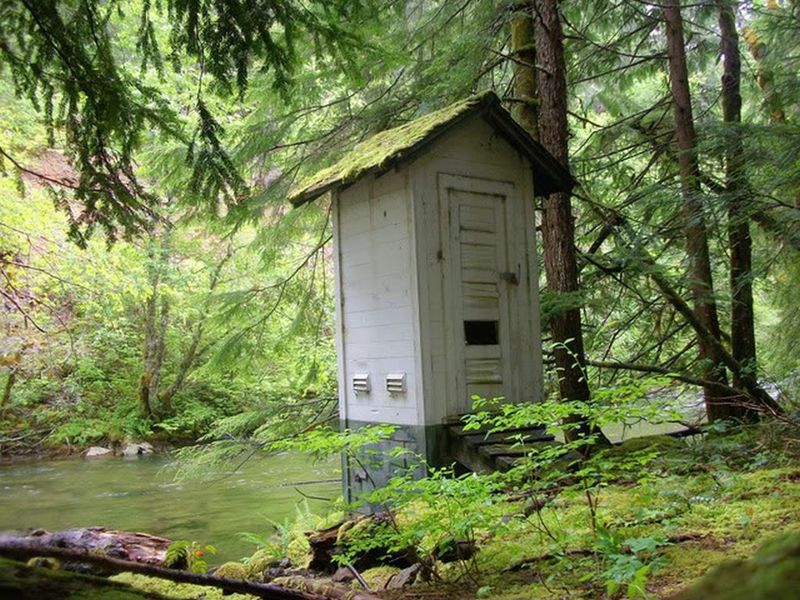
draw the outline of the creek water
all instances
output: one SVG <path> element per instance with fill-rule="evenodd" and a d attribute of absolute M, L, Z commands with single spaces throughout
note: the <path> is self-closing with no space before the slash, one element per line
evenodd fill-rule
<path fill-rule="evenodd" d="M 144 456 L 131 459 L 115 458 L 58 460 L 0 465 L 0 530 L 39 528 L 51 530 L 93 526 L 150 533 L 173 539 L 184 539 L 215 544 L 219 553 L 209 562 L 216 563 L 239 559 L 252 553 L 257 547 L 241 538 L 246 531 L 266 538 L 274 529 L 272 521 L 280 523 L 294 517 L 299 504 L 307 501 L 312 512 L 324 513 L 328 503 L 323 500 L 305 499 L 298 490 L 309 496 L 333 498 L 341 494 L 337 461 L 316 465 L 307 457 L 296 453 L 252 459 L 235 472 L 222 472 L 207 480 L 176 480 L 166 456 Z"/>

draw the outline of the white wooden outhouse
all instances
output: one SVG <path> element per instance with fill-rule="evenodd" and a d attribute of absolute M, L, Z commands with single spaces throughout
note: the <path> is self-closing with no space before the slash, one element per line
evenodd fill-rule
<path fill-rule="evenodd" d="M 508 402 L 534 402 L 542 396 L 542 368 L 534 208 L 534 196 L 572 188 L 572 179 L 562 165 L 518 125 L 493 93 L 484 93 L 379 134 L 362 143 L 292 193 L 290 200 L 296 207 L 331 191 L 336 283 L 338 378 L 342 427 L 354 428 L 369 422 L 399 425 L 396 443 L 406 443 L 434 465 L 448 460 L 447 444 L 442 440 L 441 427 L 447 419 L 470 411 L 473 396 L 504 398 Z M 358 488 L 361 478 L 380 484 L 395 466 L 387 459 L 373 474 L 346 468 L 346 489 Z"/>

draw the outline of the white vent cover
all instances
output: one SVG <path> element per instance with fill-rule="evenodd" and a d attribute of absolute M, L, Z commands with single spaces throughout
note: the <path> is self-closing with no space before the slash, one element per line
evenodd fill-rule
<path fill-rule="evenodd" d="M 406 377 L 405 373 L 389 373 L 386 377 L 386 390 L 391 394 L 396 394 L 405 393 L 406 389 Z"/>
<path fill-rule="evenodd" d="M 355 373 L 352 378 L 352 385 L 354 392 L 359 393 L 369 393 L 371 388 L 369 378 L 369 374 L 365 373 Z"/>

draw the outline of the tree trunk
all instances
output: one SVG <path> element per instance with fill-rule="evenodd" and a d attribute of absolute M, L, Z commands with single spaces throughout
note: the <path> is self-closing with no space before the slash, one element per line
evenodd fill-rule
<path fill-rule="evenodd" d="M 336 556 L 341 554 L 346 544 L 347 531 L 357 524 L 369 523 L 378 525 L 389 523 L 393 517 L 388 513 L 381 512 L 366 516 L 362 515 L 356 516 L 334 526 L 319 530 L 305 532 L 311 552 L 311 558 L 308 564 L 309 569 L 316 572 L 332 574 L 342 565 L 336 561 Z M 379 566 L 388 565 L 401 568 L 406 568 L 420 561 L 413 549 L 393 549 L 381 545 L 356 554 L 352 559 L 352 566 L 357 570 L 362 571 Z"/>
<path fill-rule="evenodd" d="M 159 402 L 165 413 L 170 414 L 172 410 L 172 400 L 177 392 L 181 389 L 195 362 L 202 352 L 199 347 L 204 333 L 204 324 L 208 314 L 211 301 L 211 296 L 219 283 L 222 271 L 226 263 L 232 258 L 234 250 L 232 245 L 228 244 L 225 254 L 215 267 L 210 276 L 208 294 L 203 302 L 202 309 L 197 319 L 189 346 L 187 348 L 179 365 L 173 382 L 159 396 Z"/>
<path fill-rule="evenodd" d="M 170 224 L 167 223 L 160 240 L 157 234 L 158 223 L 154 223 L 149 236 L 148 245 L 148 267 L 150 282 L 150 293 L 145 302 L 144 327 L 145 337 L 144 341 L 143 364 L 144 370 L 140 382 L 139 400 L 141 413 L 149 419 L 154 417 L 157 407 L 153 405 L 158 399 L 161 371 L 165 353 L 166 334 L 169 322 L 170 301 L 161 289 L 162 278 L 169 262 L 169 250 Z"/>
<path fill-rule="evenodd" d="M 538 139 L 546 149 L 568 167 L 567 92 L 562 30 L 557 0 L 541 0 L 536 3 L 534 23 L 535 47 L 523 46 L 526 56 L 534 57 L 542 72 L 537 78 L 534 65 L 529 67 L 533 73 L 531 77 L 516 80 L 519 86 L 530 85 L 529 79 L 536 81 L 538 106 Z M 574 240 L 574 226 L 570 193 L 556 193 L 545 198 L 542 230 L 544 263 L 548 287 L 555 293 L 576 296 L 579 290 L 577 261 Z M 550 321 L 556 365 L 559 377 L 560 397 L 564 400 L 589 402 L 592 398 L 586 375 L 586 365 L 580 308 L 571 307 L 551 315 Z M 571 426 L 565 434 L 569 441 L 595 433 L 586 421 L 576 416 L 567 420 Z M 527 28 L 516 24 L 517 40 L 523 42 Z M 525 98 L 529 91 L 521 87 L 515 92 L 518 97 Z M 599 442 L 609 444 L 607 438 L 598 430 Z"/>
<path fill-rule="evenodd" d="M 743 31 L 743 37 L 756 64 L 756 80 L 763 94 L 765 106 L 772 124 L 785 124 L 787 120 L 783 99 L 778 87 L 775 83 L 775 76 L 767 58 L 771 49 L 760 39 L 758 33 L 750 27 L 745 27 Z M 781 9 L 775 0 L 769 0 L 766 6 L 767 11 L 774 13 Z M 795 207 L 800 209 L 800 189 L 796 189 L 794 196 Z M 794 10 L 798 10 L 795 5 Z M 796 85 L 796 80 L 792 83 Z"/>
<path fill-rule="evenodd" d="M 744 39 L 756 64 L 756 76 L 757 82 L 764 95 L 764 101 L 772 123 L 786 123 L 786 117 L 782 100 L 774 81 L 774 75 L 766 60 L 770 48 L 760 40 L 756 31 L 749 27 L 744 29 Z"/>
<path fill-rule="evenodd" d="M 511 20 L 511 58 L 513 62 L 514 84 L 514 94 L 517 105 L 516 112 L 516 119 L 522 126 L 534 139 L 538 139 L 537 110 L 536 65 L 535 32 L 531 4 L 518 8 L 526 12 Z"/>
<path fill-rule="evenodd" d="M 695 143 L 695 134 L 691 103 L 685 52 L 682 19 L 679 0 L 665 0 L 663 11 L 666 28 L 669 71 L 675 122 L 675 133 L 679 152 L 678 158 L 683 204 L 683 216 L 686 239 L 689 285 L 694 305 L 694 311 L 702 325 L 717 339 L 722 339 L 715 299 L 707 234 Z M 698 341 L 700 360 L 705 365 L 704 379 L 726 384 L 727 377 L 717 352 L 704 338 L 699 336 Z M 709 386 L 704 388 L 706 409 L 709 420 L 716 420 L 733 416 L 731 399 L 721 395 L 717 388 Z"/>
<path fill-rule="evenodd" d="M 55 547 L 68 549 L 74 551 L 106 556 L 148 564 L 164 566 L 168 547 L 172 543 L 169 539 L 142 533 L 112 530 L 99 527 L 90 527 L 51 532 L 40 530 L 34 530 L 27 533 L 0 533 L 0 543 L 34 549 L 45 547 Z"/>
<path fill-rule="evenodd" d="M 735 1 L 718 0 L 719 20 L 724 71 L 721 79 L 723 120 L 728 129 L 726 133 L 725 180 L 728 218 L 728 236 L 730 253 L 731 327 L 731 354 L 745 372 L 756 378 L 756 353 L 752 285 L 752 245 L 750 233 L 749 208 L 751 202 L 744 170 L 744 151 L 740 132 L 738 128 L 741 121 L 741 96 L 740 92 L 741 64 L 735 18 Z M 742 388 L 741 376 L 734 372 L 733 378 L 735 387 Z M 740 410 L 740 417 L 748 416 Z"/>
<path fill-rule="evenodd" d="M 17 378 L 17 366 L 10 366 L 5 385 L 3 391 L 2 398 L 0 398 L 0 411 L 2 410 L 10 403 L 12 390 Z"/>
<path fill-rule="evenodd" d="M 664 297 L 694 330 L 697 338 L 714 351 L 721 361 L 735 376 L 742 383 L 741 391 L 745 391 L 749 399 L 749 409 L 774 415 L 783 413 L 781 406 L 758 384 L 755 377 L 750 376 L 739 364 L 727 350 L 718 336 L 713 335 L 701 320 L 699 316 L 675 289 L 663 274 L 663 270 L 637 241 L 637 237 L 620 214 L 607 215 L 599 211 L 595 205 L 594 209 L 602 219 L 612 226 L 618 242 L 627 249 L 656 285 Z M 714 380 L 703 380 L 727 398 L 738 396 L 735 390 L 732 395 L 728 383 Z"/>

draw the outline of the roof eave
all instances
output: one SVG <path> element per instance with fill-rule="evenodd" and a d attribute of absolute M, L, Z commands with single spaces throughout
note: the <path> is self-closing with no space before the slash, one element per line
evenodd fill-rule
<path fill-rule="evenodd" d="M 498 104 L 493 104 L 483 116 L 497 130 L 501 132 L 509 143 L 527 156 L 533 164 L 534 170 L 534 192 L 536 196 L 545 196 L 558 192 L 570 192 L 576 183 L 569 170 L 565 167 L 524 129 Z"/>

